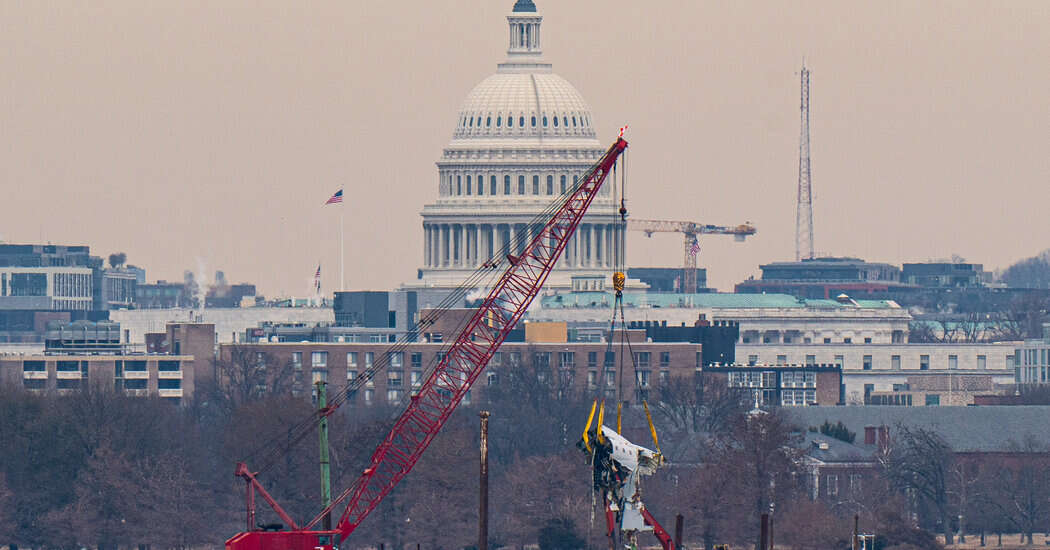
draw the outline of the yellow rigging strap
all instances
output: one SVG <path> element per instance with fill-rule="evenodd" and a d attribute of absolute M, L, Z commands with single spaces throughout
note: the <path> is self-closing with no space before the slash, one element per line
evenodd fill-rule
<path fill-rule="evenodd" d="M 598 402 L 596 398 L 592 404 L 592 405 L 587 421 L 586 425 L 583 431 L 582 438 L 584 445 L 588 452 L 593 452 L 589 440 L 589 432 L 591 424 L 594 418 Z"/>
<path fill-rule="evenodd" d="M 654 445 L 658 454 L 662 455 L 659 445 L 657 434 L 653 423 L 652 418 L 647 402 L 643 399 L 643 404 L 648 422 L 651 433 L 653 439 Z"/>

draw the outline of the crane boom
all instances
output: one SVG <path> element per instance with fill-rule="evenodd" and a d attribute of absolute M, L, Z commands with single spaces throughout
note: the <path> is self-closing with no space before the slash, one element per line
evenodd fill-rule
<path fill-rule="evenodd" d="M 321 537 L 337 535 L 341 541 L 351 534 L 379 503 L 413 467 L 474 383 L 498 348 L 523 315 L 539 291 L 619 156 L 628 145 L 621 136 L 584 176 L 581 182 L 532 239 L 519 256 L 508 254 L 506 258 L 510 264 L 437 365 L 423 383 L 382 443 L 374 451 L 369 464 L 356 481 L 309 523 L 293 532 L 251 532 L 251 537 L 236 536 L 227 541 L 227 550 L 270 550 L 279 540 L 283 550 L 311 550 L 318 546 L 329 547 Z M 343 501 L 347 503 L 334 532 L 311 531 L 326 515 Z"/>

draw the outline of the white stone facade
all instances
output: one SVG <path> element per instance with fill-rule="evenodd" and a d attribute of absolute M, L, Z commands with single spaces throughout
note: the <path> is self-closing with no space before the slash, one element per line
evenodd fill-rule
<path fill-rule="evenodd" d="M 596 136 L 589 107 L 572 84 L 552 72 L 552 65 L 543 61 L 540 41 L 542 16 L 534 11 L 516 11 L 508 15 L 509 39 L 506 61 L 498 65 L 497 72 L 481 82 L 471 91 L 461 106 L 453 138 L 438 162 L 438 199 L 422 210 L 424 238 L 423 264 L 418 284 L 427 287 L 455 287 L 512 241 L 511 253 L 517 253 L 539 229 L 537 218 L 563 194 L 572 190 L 578 179 L 606 150 Z M 572 275 L 606 274 L 622 260 L 617 243 L 621 241 L 616 193 L 608 180 L 569 244 L 545 286 L 549 288 L 570 288 Z"/>
<path fill-rule="evenodd" d="M 1038 384 L 1043 385 L 1050 384 L 1050 324 L 1044 324 L 1044 338 L 1027 340 L 1020 347 L 1015 350 L 1016 356 L 1016 380 L 1017 384 L 1032 385 Z"/>

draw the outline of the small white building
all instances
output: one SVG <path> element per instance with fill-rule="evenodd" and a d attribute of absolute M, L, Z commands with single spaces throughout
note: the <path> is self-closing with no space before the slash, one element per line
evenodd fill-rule
<path fill-rule="evenodd" d="M 1037 384 L 1050 384 L 1050 323 L 1043 324 L 1043 339 L 1033 339 L 1025 341 L 1022 346 L 1015 351 L 1017 360 L 1015 375 L 1016 384 L 1030 385 Z"/>

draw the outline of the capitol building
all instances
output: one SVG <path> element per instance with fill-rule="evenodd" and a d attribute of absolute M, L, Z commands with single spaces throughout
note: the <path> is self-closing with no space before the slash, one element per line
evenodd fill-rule
<path fill-rule="evenodd" d="M 454 288 L 509 242 L 525 243 L 535 218 L 563 193 L 571 189 L 585 171 L 602 156 L 607 146 L 596 137 L 591 110 L 579 92 L 566 80 L 553 72 L 552 65 L 543 59 L 541 45 L 542 18 L 532 0 L 517 0 L 508 16 L 509 35 L 506 59 L 468 94 L 459 111 L 452 138 L 438 161 L 438 199 L 423 208 L 424 254 L 417 280 L 406 287 Z M 552 289 L 566 289 L 579 280 L 607 279 L 619 259 L 618 198 L 610 177 L 591 206 L 545 286 Z"/>

